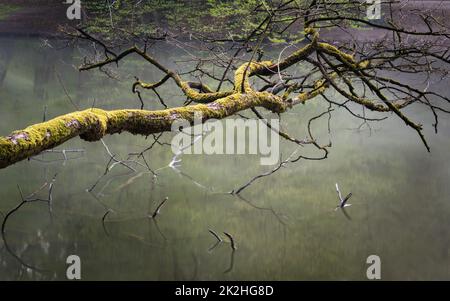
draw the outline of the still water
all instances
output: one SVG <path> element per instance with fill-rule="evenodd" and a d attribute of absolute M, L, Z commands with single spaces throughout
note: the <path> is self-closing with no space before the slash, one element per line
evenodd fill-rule
<path fill-rule="evenodd" d="M 372 124 L 371 130 L 357 119 L 338 108 L 331 114 L 331 133 L 327 131 L 327 115 L 314 123 L 313 132 L 322 144 L 333 142 L 329 158 L 323 161 L 305 161 L 289 164 L 271 176 L 259 179 L 242 193 L 243 199 L 225 193 L 241 186 L 257 175 L 274 167 L 260 165 L 257 155 L 183 155 L 180 173 L 168 167 L 173 155 L 168 145 L 156 146 L 146 153 L 146 160 L 157 176 L 138 165 L 134 173 L 122 165 L 115 166 L 108 175 L 100 179 L 110 158 L 102 142 L 88 143 L 76 138 L 55 149 L 77 150 L 66 154 L 50 152 L 0 171 L 0 212 L 1 219 L 21 201 L 18 185 L 26 196 L 56 176 L 50 206 L 42 202 L 26 204 L 7 219 L 5 236 L 9 249 L 25 263 L 45 271 L 40 272 L 23 266 L 0 240 L 0 280 L 66 279 L 66 258 L 73 253 L 81 258 L 82 280 L 362 280 L 366 279 L 367 257 L 374 254 L 381 258 L 381 277 L 385 280 L 411 280 L 450 279 L 450 162 L 450 124 L 448 116 L 441 116 L 438 136 L 432 130 L 432 115 L 423 108 L 413 108 L 407 112 L 425 124 L 425 132 L 433 151 L 428 154 L 414 132 L 393 116 Z M 9 38 L 0 40 L 0 76 L 0 136 L 43 120 L 44 113 L 47 119 L 80 108 L 98 107 L 106 109 L 139 108 L 139 101 L 130 88 L 135 75 L 148 81 L 158 81 L 162 75 L 136 58 L 108 71 L 113 79 L 98 71 L 80 73 L 73 67 L 80 64 L 85 50 L 68 48 L 60 50 L 50 40 Z M 298 107 L 283 115 L 281 124 L 292 136 L 305 139 L 307 121 L 327 108 L 318 100 Z M 153 138 L 122 134 L 103 138 L 105 143 L 117 158 L 126 159 L 128 154 L 141 151 L 153 143 Z M 181 69 L 183 63 L 173 65 L 183 54 L 179 49 L 166 46 L 152 50 L 168 67 Z M 174 85 L 159 90 L 169 106 L 179 105 L 185 100 Z M 336 181 L 344 194 L 353 193 L 347 212 L 351 218 L 334 209 L 338 202 L 335 186 Z M 143 94 L 146 110 L 163 108 L 154 94 L 147 92 Z M 280 150 L 285 159 L 296 147 L 282 141 Z M 148 218 L 166 196 L 168 200 L 155 220 Z M 237 249 L 233 252 L 224 232 L 228 232 L 234 237 Z M 321 155 L 308 147 L 299 150 L 299 154 Z M 214 247 L 216 240 L 209 229 L 221 235 L 224 241 Z M 45 188 L 37 196 L 46 199 L 49 192 Z M 160 141 L 170 142 L 171 134 L 164 134 Z M 444 85 L 435 87 L 448 95 Z"/>

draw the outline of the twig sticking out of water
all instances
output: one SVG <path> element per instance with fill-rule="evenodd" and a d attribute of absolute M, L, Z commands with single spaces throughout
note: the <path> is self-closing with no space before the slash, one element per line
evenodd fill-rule
<path fill-rule="evenodd" d="M 281 162 L 274 168 L 271 170 L 264 173 L 258 175 L 254 177 L 249 181 L 248 182 L 237 189 L 233 189 L 230 193 L 230 194 L 235 195 L 239 195 L 242 191 L 250 186 L 257 180 L 261 178 L 269 176 L 275 173 L 280 169 L 286 165 L 297 152 L 298 150 L 297 148 L 287 159 L 283 160 L 280 159 Z"/>
<path fill-rule="evenodd" d="M 338 183 L 336 183 L 336 191 L 337 191 L 340 203 L 339 204 L 336 208 L 336 211 L 338 208 L 342 208 L 346 207 L 351 206 L 351 204 L 347 204 L 347 202 L 350 198 L 352 195 L 351 191 L 345 198 L 342 198 L 342 195 L 339 188 Z"/>
<path fill-rule="evenodd" d="M 108 209 L 104 215 L 103 215 L 102 219 L 102 223 L 103 229 L 106 235 L 109 236 L 109 234 L 106 227 L 105 222 L 108 215 L 112 212 L 114 211 L 112 209 Z"/>
<path fill-rule="evenodd" d="M 232 250 L 236 250 L 236 245 L 234 239 L 232 235 L 226 232 L 223 232 L 230 240 Z"/>
<path fill-rule="evenodd" d="M 168 197 L 165 197 L 164 199 L 158 206 L 154 212 L 151 216 L 151 218 L 154 218 L 152 219 L 156 218 L 156 216 L 160 214 L 160 211 L 161 209 L 168 199 Z"/>
<path fill-rule="evenodd" d="M 211 229 L 208 229 L 208 231 L 219 241 L 217 242 L 221 242 L 223 241 L 217 233 Z"/>

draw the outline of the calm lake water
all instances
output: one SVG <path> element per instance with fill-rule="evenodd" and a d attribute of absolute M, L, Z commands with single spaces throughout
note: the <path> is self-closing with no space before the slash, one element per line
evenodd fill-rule
<path fill-rule="evenodd" d="M 60 152 L 46 153 L 0 171 L 0 212 L 1 219 L 21 201 L 18 185 L 26 196 L 57 175 L 53 190 L 51 211 L 46 203 L 28 203 L 8 218 L 5 228 L 5 236 L 9 249 L 26 264 L 45 270 L 40 272 L 24 267 L 0 240 L 0 280 L 66 279 L 66 257 L 73 254 L 80 256 L 83 280 L 329 280 L 366 279 L 367 257 L 373 254 L 381 257 L 381 275 L 384 280 L 413 280 L 450 279 L 450 122 L 448 116 L 441 116 L 438 135 L 433 134 L 432 113 L 418 107 L 407 110 L 412 118 L 423 123 L 432 151 L 428 153 L 415 133 L 394 116 L 372 124 L 371 130 L 360 121 L 339 108 L 332 113 L 330 135 L 327 131 L 327 115 L 313 123 L 314 134 L 322 144 L 333 142 L 329 158 L 323 161 L 301 161 L 290 164 L 271 176 L 260 179 L 242 193 L 243 199 L 225 193 L 241 186 L 257 175 L 274 167 L 260 165 L 257 155 L 183 155 L 180 174 L 168 166 L 173 156 L 170 146 L 157 146 L 145 154 L 147 162 L 157 173 L 156 177 L 140 166 L 133 172 L 121 165 L 114 167 L 90 193 L 88 189 L 101 177 L 110 158 L 101 142 L 89 143 L 76 138 L 55 149 L 84 150 L 67 154 L 67 161 Z M 135 57 L 110 72 L 120 80 L 115 80 L 98 71 L 79 73 L 73 66 L 80 65 L 85 49 L 57 49 L 57 44 L 50 40 L 51 49 L 42 39 L 0 39 L 0 70 L 7 70 L 0 77 L 0 136 L 41 121 L 46 110 L 46 119 L 81 108 L 139 108 L 139 101 L 130 88 L 135 75 L 145 81 L 158 81 L 162 75 Z M 282 125 L 293 137 L 306 138 L 306 121 L 327 109 L 321 100 L 297 107 L 282 116 Z M 111 152 L 122 159 L 151 145 L 154 139 L 126 134 L 104 137 Z M 181 69 L 182 64 L 172 64 L 184 54 L 180 49 L 164 46 L 151 51 L 170 67 Z M 334 185 L 337 181 L 344 194 L 353 193 L 347 212 L 351 219 L 334 209 L 338 201 Z M 158 90 L 169 106 L 180 105 L 185 99 L 173 85 Z M 147 110 L 163 108 L 153 93 L 145 92 L 143 96 Z M 166 196 L 168 200 L 155 220 L 148 218 Z M 281 152 L 286 158 L 296 147 L 282 141 Z M 213 248 L 216 241 L 207 229 L 218 232 L 226 241 Z M 234 253 L 223 232 L 233 234 L 237 248 Z M 299 154 L 321 155 L 309 147 L 299 149 Z M 434 88 L 448 95 L 448 88 L 442 84 Z M 171 134 L 164 134 L 160 141 L 170 142 Z M 47 199 L 47 190 L 42 190 L 37 196 Z M 110 213 L 102 220 L 109 208 Z"/>

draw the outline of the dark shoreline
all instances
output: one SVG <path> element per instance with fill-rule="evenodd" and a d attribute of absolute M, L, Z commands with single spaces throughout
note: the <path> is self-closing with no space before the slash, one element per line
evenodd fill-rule
<path fill-rule="evenodd" d="M 12 37 L 35 38 L 45 38 L 49 39 L 60 38 L 64 35 L 57 29 L 62 25 L 77 25 L 79 21 L 72 21 L 66 18 L 66 12 L 69 5 L 64 3 L 63 0 L 34 0 L 31 5 L 29 1 L 19 0 L 6 0 L 4 4 L 8 4 L 20 6 L 18 10 L 13 12 L 7 17 L 0 21 L 0 38 Z M 420 1 L 410 1 L 409 6 L 413 9 L 433 9 L 435 5 L 442 3 L 441 9 L 436 9 L 444 13 L 450 10 L 450 1 L 443 3 L 438 0 L 424 0 Z M 366 30 L 361 30 L 349 29 L 350 32 L 354 32 L 357 39 L 363 41 L 369 41 L 383 38 L 385 31 L 380 29 Z M 324 31 L 322 37 L 328 40 L 342 41 L 350 39 L 344 33 L 337 29 L 332 31 Z M 417 23 L 413 16 L 404 19 L 406 26 L 413 26 Z M 415 27 L 416 31 L 426 30 L 426 28 Z"/>

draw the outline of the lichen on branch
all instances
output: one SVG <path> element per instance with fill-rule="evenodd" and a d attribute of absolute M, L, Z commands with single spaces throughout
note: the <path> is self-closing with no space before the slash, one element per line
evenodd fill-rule
<path fill-rule="evenodd" d="M 32 125 L 22 130 L 16 131 L 5 137 L 0 137 L 0 168 L 4 168 L 12 164 L 40 153 L 45 150 L 53 148 L 77 136 L 87 141 L 96 141 L 108 134 L 120 133 L 125 131 L 134 134 L 147 135 L 171 130 L 174 121 L 182 119 L 193 124 L 195 116 L 201 116 L 203 121 L 210 119 L 223 119 L 245 109 L 256 107 L 263 107 L 274 112 L 281 113 L 286 110 L 287 105 L 282 98 L 267 92 L 251 92 L 246 94 L 237 93 L 217 100 L 208 104 L 198 104 L 190 106 L 151 111 L 143 110 L 132 110 L 128 109 L 108 111 L 94 108 L 67 114 L 42 123 Z"/>

